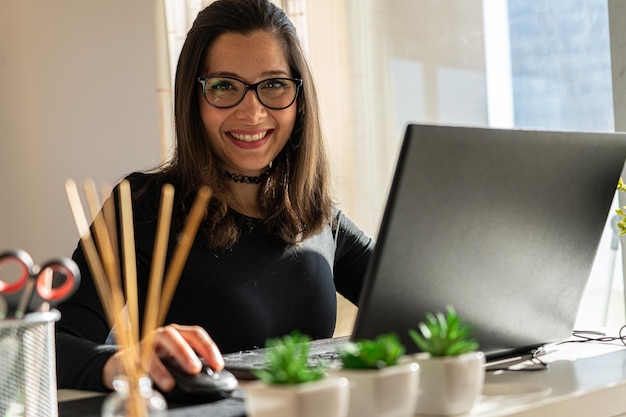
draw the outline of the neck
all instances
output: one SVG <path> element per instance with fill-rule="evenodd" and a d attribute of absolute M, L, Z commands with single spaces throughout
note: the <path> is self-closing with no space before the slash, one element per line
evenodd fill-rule
<path fill-rule="evenodd" d="M 228 203 L 229 206 L 240 213 L 252 218 L 262 218 L 260 210 L 259 197 L 259 186 L 252 187 L 244 183 L 245 184 L 233 184 L 230 188 L 230 197 Z"/>

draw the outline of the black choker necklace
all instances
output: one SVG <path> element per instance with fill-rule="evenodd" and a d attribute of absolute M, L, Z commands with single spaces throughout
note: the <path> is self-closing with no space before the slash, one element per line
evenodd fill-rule
<path fill-rule="evenodd" d="M 270 168 L 268 167 L 265 172 L 257 176 L 248 176 L 231 173 L 227 171 L 223 171 L 226 178 L 234 182 L 249 184 L 258 184 L 270 175 Z"/>

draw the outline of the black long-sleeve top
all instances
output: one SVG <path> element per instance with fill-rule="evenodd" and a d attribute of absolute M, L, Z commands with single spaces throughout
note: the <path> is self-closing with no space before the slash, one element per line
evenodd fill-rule
<path fill-rule="evenodd" d="M 357 305 L 365 272 L 373 246 L 373 240 L 359 229 L 340 210 L 334 210 L 334 223 L 296 246 L 288 246 L 268 234 L 260 220 L 234 213 L 242 234 L 234 247 L 228 250 L 209 250 L 198 235 L 190 252 L 164 323 L 192 324 L 204 327 L 223 353 L 265 346 L 267 338 L 282 336 L 296 329 L 314 339 L 332 337 L 336 319 L 336 291 Z M 70 299 L 59 306 L 61 317 L 56 327 L 56 343 L 58 387 L 104 391 L 101 376 L 103 365 L 114 352 L 115 347 L 103 344 L 111 331 L 80 244 L 72 256 L 80 268 L 82 278 L 80 288 Z M 140 316 L 144 309 L 157 224 L 160 187 L 150 186 L 133 205 Z M 133 192 L 149 183 L 150 175 L 132 174 L 129 178 Z M 167 254 L 171 256 L 175 248 L 177 228 L 172 227 Z"/>

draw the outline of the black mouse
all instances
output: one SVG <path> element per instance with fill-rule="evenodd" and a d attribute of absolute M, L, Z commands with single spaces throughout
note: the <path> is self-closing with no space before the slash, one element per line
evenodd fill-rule
<path fill-rule="evenodd" d="M 198 374 L 193 375 L 188 373 L 172 358 L 161 358 L 161 360 L 176 381 L 176 384 L 172 391 L 167 392 L 161 391 L 167 401 L 174 402 L 198 403 L 203 402 L 210 402 L 230 397 L 233 392 L 238 386 L 238 381 L 234 375 L 228 371 L 224 370 L 220 371 L 213 371 L 201 357 L 202 369 Z"/>

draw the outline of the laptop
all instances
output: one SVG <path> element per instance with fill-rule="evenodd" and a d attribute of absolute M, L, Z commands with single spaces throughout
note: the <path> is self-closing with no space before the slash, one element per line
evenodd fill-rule
<path fill-rule="evenodd" d="M 614 133 L 590 133 L 555 131 L 517 130 L 455 126 L 411 124 L 407 126 L 360 301 L 357 317 L 350 340 L 375 338 L 379 334 L 395 332 L 411 353 L 418 350 L 407 333 L 431 312 L 443 312 L 450 304 L 464 320 L 476 328 L 475 337 L 489 362 L 530 352 L 544 345 L 564 340 L 571 336 L 580 304 L 626 157 L 626 135 Z M 245 379 L 244 367 L 261 367 L 264 349 L 225 355 L 226 367 Z M 320 356 L 345 339 L 314 342 L 312 353 Z"/>

